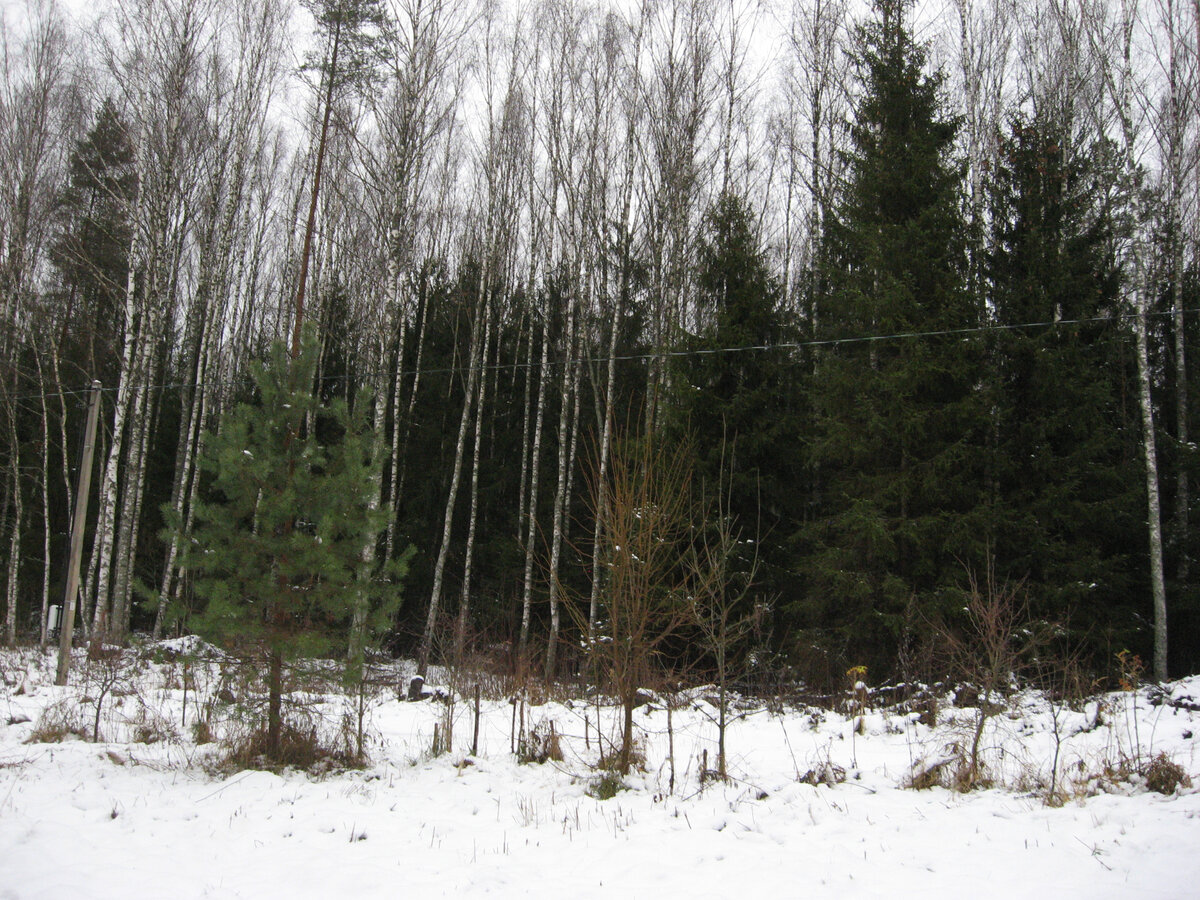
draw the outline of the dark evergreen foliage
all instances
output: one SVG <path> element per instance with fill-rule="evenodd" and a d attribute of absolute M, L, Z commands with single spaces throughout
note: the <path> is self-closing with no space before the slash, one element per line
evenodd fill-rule
<path fill-rule="evenodd" d="M 1179 526 L 1177 475 L 1189 473 L 1192 512 L 1200 503 L 1199 404 L 1191 402 L 1188 441 L 1178 435 L 1176 379 L 1195 397 L 1200 367 L 1177 367 L 1173 234 L 1135 214 L 1153 213 L 1154 172 L 1126 172 L 1103 134 L 1066 119 L 1071 103 L 1023 97 L 978 171 L 988 205 L 968 235 L 957 122 L 909 24 L 910 0 L 876 0 L 852 50 L 860 83 L 835 196 L 809 217 L 806 196 L 718 196 L 703 217 L 691 206 L 715 184 L 621 81 L 626 51 L 614 36 L 606 76 L 580 114 L 582 81 L 523 44 L 488 47 L 490 74 L 462 72 L 446 56 L 389 58 L 386 51 L 416 47 L 416 33 L 394 33 L 379 0 L 308 0 L 319 38 L 306 68 L 322 89 L 313 111 L 322 135 L 297 181 L 282 178 L 283 147 L 254 146 L 237 164 L 206 141 L 237 130 L 233 108 L 216 103 L 209 123 L 197 111 L 185 176 L 162 210 L 149 201 L 161 173 L 136 171 L 162 137 L 132 94 L 56 134 L 54 207 L 27 290 L 19 223 L 0 233 L 0 299 L 12 314 L 0 376 L 0 567 L 13 570 L 20 631 L 33 633 L 45 591 L 58 599 L 86 384 L 96 376 L 106 385 L 97 469 L 105 467 L 117 388 L 146 378 L 146 404 L 131 405 L 116 466 L 117 519 L 140 508 L 134 575 L 156 594 L 166 560 L 159 510 L 183 488 L 192 398 L 207 426 L 226 413 L 201 466 L 196 540 L 185 553 L 196 626 L 275 655 L 342 651 L 369 532 L 394 525 L 375 548 L 417 546 L 405 584 L 410 596 L 430 597 L 464 403 L 475 314 L 486 302 L 489 326 L 467 639 L 494 646 L 516 638 L 521 620 L 531 453 L 539 385 L 546 383 L 535 516 L 532 647 L 548 632 L 549 562 L 558 469 L 563 366 L 580 363 L 576 449 L 559 571 L 567 605 L 591 596 L 594 508 L 587 495 L 604 429 L 609 373 L 614 373 L 612 432 L 691 449 L 695 496 L 712 517 L 700 539 L 730 523 L 741 541 L 726 597 L 775 613 L 756 634 L 755 657 L 769 643 L 780 672 L 839 687 L 849 667 L 867 664 L 872 680 L 928 674 L 914 654 L 934 619 L 953 617 L 970 569 L 1023 588 L 1035 617 L 1069 626 L 1058 633 L 1103 674 L 1121 649 L 1150 656 L 1146 492 L 1129 302 L 1148 278 L 1150 367 L 1165 531 L 1173 672 L 1200 666 L 1200 530 Z M 245 374 L 288 318 L 305 255 L 314 263 L 308 319 L 320 337 L 295 370 L 276 356 Z M 463 587 L 476 417 L 472 413 L 440 597 L 446 622 L 455 619 Z M 798 252 L 760 224 L 785 213 L 792 228 L 801 219 L 822 230 L 785 306 L 776 251 Z M 391 103 L 440 119 L 430 131 L 392 135 L 398 145 L 381 153 L 356 118 L 383 115 Z M 396 610 L 380 596 L 373 622 L 397 653 L 412 650 L 429 608 L 416 601 Z M 512 77 L 489 143 L 470 152 L 484 125 L 458 118 L 482 82 L 503 72 Z M 447 82 L 429 94 L 373 79 L 446 64 Z M 1199 284 L 1193 259 L 1182 283 L 1186 345 L 1197 346 Z M 202 87 L 238 92 L 251 71 L 218 66 L 218 41 Z M 395 510 L 365 513 L 364 484 L 377 474 Z M 691 662 L 701 655 L 681 628 L 662 654 Z M 380 435 L 365 433 L 375 402 L 360 386 L 387 391 Z M 481 174 L 500 212 L 490 221 L 469 190 Z M 311 206 L 308 254 L 286 236 Z M 582 619 L 568 615 L 558 647 L 577 647 Z M 596 183 L 573 184 L 584 145 Z M 160 283 L 129 270 L 133 244 Z M 390 196 L 404 152 L 409 196 Z M 698 102 L 690 122 L 700 136 L 713 112 Z M 27 201 L 15 182 L 4 189 L 14 211 Z M 314 191 L 324 147 L 328 185 Z M 138 370 L 121 373 L 125 345 Z M 369 592 L 393 593 L 387 574 Z M 709 84 L 697 67 L 694 100 Z M 579 341 L 566 337 L 573 307 Z M 125 321 L 128 285 L 138 301 Z"/>
<path fill-rule="evenodd" d="M 197 503 L 193 535 L 183 549 L 184 563 L 191 572 L 198 604 L 186 613 L 187 626 L 227 647 L 257 656 L 269 665 L 271 740 L 278 738 L 282 665 L 298 656 L 338 654 L 350 645 L 352 622 L 357 618 L 366 635 L 378 636 L 389 627 L 400 600 L 398 581 L 407 562 L 404 557 L 387 573 L 364 572 L 363 551 L 385 525 L 388 510 L 371 506 L 375 472 L 365 420 L 350 416 L 341 398 L 323 404 L 311 388 L 318 352 L 312 330 L 308 328 L 301 355 L 293 360 L 278 342 L 267 361 L 255 366 L 256 401 L 238 404 L 224 415 L 219 431 L 209 434 L 200 469 L 212 479 L 208 497 Z M 336 443 L 321 443 L 320 433 L 341 434 Z"/>
<path fill-rule="evenodd" d="M 1025 579 L 1034 614 L 1071 625 L 1076 640 L 1085 639 L 1099 660 L 1126 647 L 1148 653 L 1147 634 L 1139 635 L 1135 585 L 1145 576 L 1145 539 L 1138 524 L 1146 509 L 1139 457 L 1140 425 L 1132 397 L 1134 372 L 1127 332 L 1118 320 L 1120 275 L 1112 255 L 1112 223 L 1100 182 L 1109 176 L 1096 164 L 1105 154 L 1069 124 L 1017 119 L 1012 123 L 992 185 L 992 248 L 985 266 L 995 324 L 1004 327 L 992 339 L 994 434 L 988 478 L 991 485 L 989 540 L 999 573 L 1012 580 Z M 1064 320 L 1061 326 L 1016 327 Z"/>
<path fill-rule="evenodd" d="M 939 76 L 925 73 L 925 51 L 913 41 L 903 17 L 907 2 L 887 0 L 876 4 L 874 21 L 860 29 L 856 59 L 865 90 L 856 111 L 846 185 L 827 219 L 815 313 L 818 338 L 832 343 L 818 350 L 813 387 L 817 489 L 813 513 L 800 542 L 806 586 L 792 606 L 798 623 L 849 664 L 865 663 L 876 671 L 893 669 L 913 615 L 931 613 L 937 597 L 961 580 L 963 565 L 981 561 L 984 535 L 980 520 L 982 444 L 987 424 L 981 395 L 982 347 L 978 336 L 953 333 L 980 325 L 983 306 L 964 289 L 964 226 L 959 209 L 962 173 L 951 155 L 956 123 L 944 113 Z"/>
<path fill-rule="evenodd" d="M 789 538 L 801 522 L 803 495 L 800 485 L 805 457 L 801 434 L 799 369 L 793 355 L 798 330 L 782 306 L 782 297 L 753 229 L 751 211 L 742 199 L 725 194 L 709 209 L 700 245 L 700 265 L 696 277 L 699 329 L 682 347 L 687 352 L 675 361 L 670 430 L 694 447 L 696 488 L 703 504 L 714 516 L 719 510 L 733 519 L 733 532 L 742 542 L 738 561 L 745 574 L 757 559 L 755 583 L 744 599 L 765 609 L 794 591 L 794 560 L 789 558 Z"/>
<path fill-rule="evenodd" d="M 112 101 L 103 102 L 91 129 L 71 154 L 69 183 L 64 186 L 59 205 L 59 231 L 50 250 L 50 260 L 59 273 L 59 288 L 64 309 L 62 355 L 80 368 L 67 374 L 71 384 L 83 387 L 94 377 L 109 385 L 113 385 L 121 352 L 122 319 L 128 276 L 128 257 L 131 240 L 130 207 L 138 188 L 138 177 L 134 167 L 134 154 L 126 125 Z"/>

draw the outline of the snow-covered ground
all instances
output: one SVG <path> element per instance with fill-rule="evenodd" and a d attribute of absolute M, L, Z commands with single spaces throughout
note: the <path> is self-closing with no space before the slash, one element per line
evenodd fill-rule
<path fill-rule="evenodd" d="M 829 710 L 773 710 L 745 703 L 728 735 L 731 782 L 699 781 L 702 757 L 715 766 L 715 730 L 705 692 L 693 692 L 669 719 L 661 702 L 637 710 L 647 764 L 610 800 L 594 798 L 598 707 L 580 702 L 531 704 L 524 711 L 526 727 L 558 735 L 563 760 L 522 765 L 511 751 L 516 709 L 503 699 L 483 700 L 478 754 L 471 757 L 472 701 L 456 702 L 451 753 L 432 756 L 433 731 L 447 710 L 439 701 L 401 702 L 391 690 L 374 697 L 368 719 L 370 766 L 316 777 L 296 771 L 215 773 L 207 764 L 222 747 L 194 742 L 191 724 L 220 686 L 206 669 L 190 685 L 184 726 L 182 665 L 167 661 L 108 667 L 113 679 L 100 710 L 100 744 L 72 736 L 59 743 L 28 742 L 35 729 L 56 723 L 94 727 L 95 700 L 105 682 L 77 661 L 69 688 L 53 687 L 54 658 L 25 649 L 0 655 L 0 898 L 257 898 L 526 896 L 563 898 L 908 897 L 1200 898 L 1200 788 L 1164 795 L 1147 790 L 1137 777 L 1119 779 L 1120 763 L 1166 755 L 1200 783 L 1200 676 L 1172 684 L 1164 695 L 1150 690 L 1110 694 L 1074 710 L 1056 709 L 1036 694 L 1020 695 L 986 732 L 982 754 L 998 787 L 964 794 L 907 788 L 912 773 L 968 744 L 973 711 L 942 703 L 934 729 L 907 715 L 868 708 L 861 720 Z M 337 729 L 344 703 L 333 693 L 309 698 L 328 727 Z M 1057 732 L 1064 803 L 1046 805 Z M 813 786 L 802 775 L 846 770 L 844 783 Z M 599 735 L 613 737 L 614 709 L 602 708 Z M 212 716 L 219 735 L 233 708 L 216 702 Z M 670 785 L 672 741 L 676 783 Z"/>

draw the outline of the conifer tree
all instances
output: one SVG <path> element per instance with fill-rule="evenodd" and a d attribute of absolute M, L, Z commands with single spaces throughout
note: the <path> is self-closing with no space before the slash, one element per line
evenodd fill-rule
<path fill-rule="evenodd" d="M 1139 517 L 1145 504 L 1138 464 L 1138 421 L 1127 400 L 1134 376 L 1125 332 L 1115 317 L 1120 301 L 1120 273 L 1112 254 L 1112 223 L 1104 185 L 1112 177 L 1096 163 L 1106 155 L 1068 123 L 1016 117 L 1011 124 L 991 185 L 992 248 L 985 263 L 993 313 L 1002 330 L 995 332 L 995 443 L 991 474 L 995 519 L 990 531 L 998 571 L 1025 580 L 1037 614 L 1068 621 L 1078 630 L 1119 649 L 1131 645 L 1136 619 L 1126 600 L 1135 595 L 1144 565 L 1127 536 L 1139 533 Z"/>
<path fill-rule="evenodd" d="M 69 158 L 69 179 L 59 198 L 60 231 L 51 245 L 50 258 L 60 278 L 61 301 L 65 308 L 63 330 L 75 332 L 65 348 L 68 356 L 83 367 L 85 378 L 99 377 L 106 385 L 115 382 L 114 362 L 120 355 L 121 327 L 120 321 L 127 281 L 132 230 L 129 210 L 139 186 L 127 126 L 111 100 L 104 101 L 88 134 L 77 143 Z"/>
<path fill-rule="evenodd" d="M 346 646 L 355 611 L 370 608 L 366 621 L 352 623 L 375 634 L 388 625 L 399 600 L 398 587 L 361 570 L 362 547 L 385 527 L 388 511 L 370 505 L 374 482 L 369 425 L 361 413 L 352 417 L 340 398 L 323 405 L 311 387 L 319 349 L 309 327 L 299 357 L 291 359 L 284 345 L 276 342 L 267 361 L 254 367 L 255 401 L 241 403 L 225 414 L 219 432 L 209 435 L 200 470 L 213 478 L 210 495 L 196 506 L 194 529 L 183 564 L 193 574 L 195 594 L 204 602 L 188 623 L 200 633 L 265 662 L 268 693 L 268 754 L 276 754 L 281 746 L 284 664 L 297 657 L 327 654 Z M 395 579 L 402 575 L 406 556 L 389 574 Z M 304 431 L 304 422 L 315 420 L 317 427 Z"/>
<path fill-rule="evenodd" d="M 906 611 L 929 606 L 979 553 L 982 535 L 974 516 L 980 494 L 980 450 L 985 421 L 979 396 L 980 350 L 977 337 L 946 332 L 978 326 L 982 307 L 965 291 L 964 225 L 960 214 L 961 168 L 951 156 L 957 123 L 943 112 L 940 75 L 925 73 L 926 53 L 912 38 L 905 18 L 908 0 L 876 0 L 873 20 L 858 29 L 855 59 L 864 90 L 854 115 L 845 186 L 829 213 L 819 262 L 821 293 L 815 300 L 816 336 L 830 343 L 820 349 L 813 385 L 816 441 L 813 459 L 818 481 L 813 515 L 804 532 L 806 586 L 795 611 L 799 625 L 827 631 L 849 663 L 890 669 L 900 648 Z"/>
<path fill-rule="evenodd" d="M 754 562 L 756 585 L 749 591 L 738 589 L 748 600 L 768 605 L 789 588 L 788 540 L 799 524 L 803 494 L 798 487 L 804 459 L 799 445 L 799 370 L 789 346 L 796 341 L 796 327 L 782 306 L 782 290 L 770 271 L 752 224 L 752 214 L 744 200 L 724 193 L 708 211 L 700 242 L 696 297 L 701 325 L 684 346 L 691 352 L 676 359 L 672 429 L 694 447 L 696 477 L 711 506 L 722 508 L 732 519 L 730 532 L 748 544 L 740 555 L 744 576 Z"/>

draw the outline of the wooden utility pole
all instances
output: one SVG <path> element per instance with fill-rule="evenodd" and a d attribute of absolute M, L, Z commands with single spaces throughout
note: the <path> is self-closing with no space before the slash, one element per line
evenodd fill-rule
<path fill-rule="evenodd" d="M 63 614 L 60 632 L 59 655 L 56 679 L 56 685 L 65 686 L 68 680 L 77 595 L 79 590 L 80 570 L 92 470 L 92 464 L 98 418 L 101 383 L 95 379 L 92 383 L 86 426 L 84 447 L 77 479 L 76 501 L 72 524 L 67 584 L 63 605 Z"/>

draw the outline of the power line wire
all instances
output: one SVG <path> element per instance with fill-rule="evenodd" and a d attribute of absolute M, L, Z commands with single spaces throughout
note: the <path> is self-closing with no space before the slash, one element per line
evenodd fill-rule
<path fill-rule="evenodd" d="M 942 337 L 963 337 L 979 334 L 1009 332 L 1030 329 L 1109 323 L 1132 320 L 1140 317 L 1141 313 L 1119 313 L 1112 315 L 1011 324 L 992 324 L 952 329 L 888 333 L 884 334 L 709 348 L 674 349 L 611 356 L 558 359 L 536 362 L 515 362 L 478 365 L 460 365 L 435 368 L 375 371 L 358 373 L 358 379 L 396 376 L 469 374 L 473 369 L 482 372 L 498 372 L 536 369 L 545 364 L 552 368 L 583 363 L 632 362 L 778 350 L 795 350 Z M 147 390 L 163 391 L 189 388 L 229 386 L 235 379 L 222 379 L 214 381 L 184 382 L 168 382 L 146 386 Z M 91 390 L 90 386 L 77 389 L 48 392 L 44 396 L 48 398 L 84 396 Z M 41 393 L 16 396 L 9 400 L 18 403 L 41 399 Z M 1147 313 L 1147 317 L 1160 318 L 1176 315 L 1172 309 Z M 322 385 L 345 380 L 347 376 L 324 376 L 318 380 Z M 1200 307 L 1182 309 L 1183 314 L 1200 314 Z M 115 392 L 117 385 L 102 386 L 103 393 Z"/>

